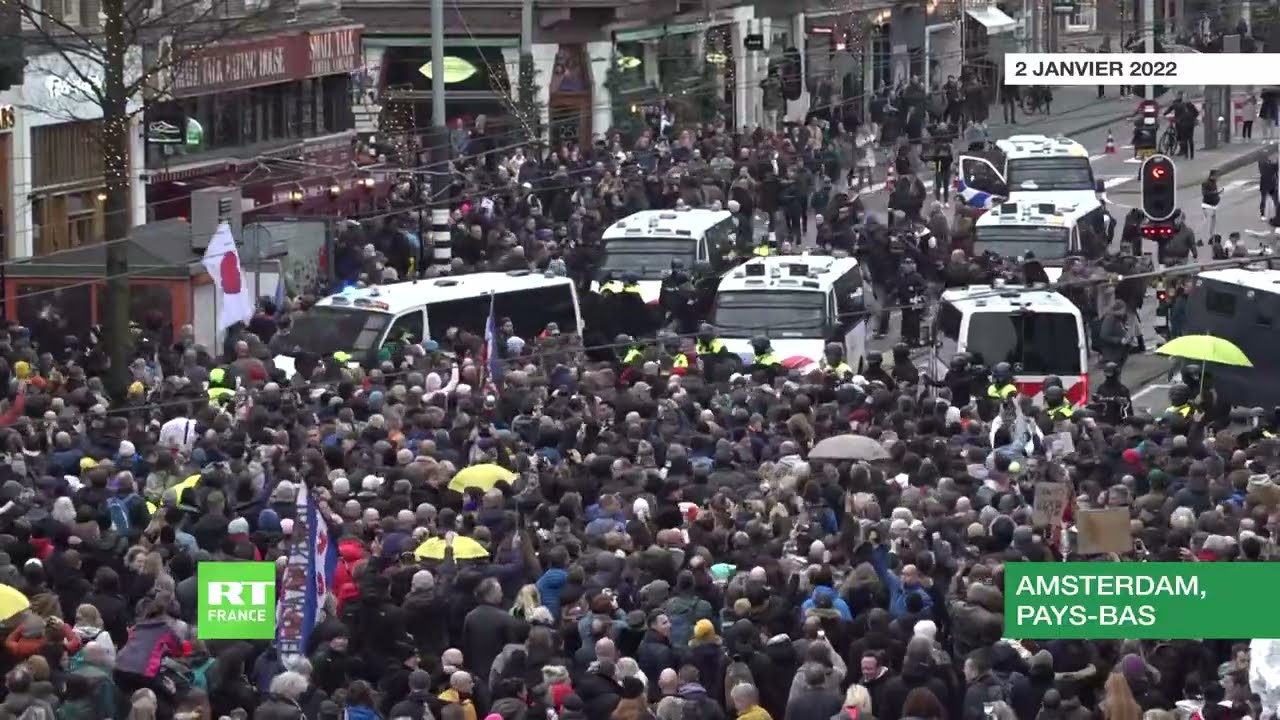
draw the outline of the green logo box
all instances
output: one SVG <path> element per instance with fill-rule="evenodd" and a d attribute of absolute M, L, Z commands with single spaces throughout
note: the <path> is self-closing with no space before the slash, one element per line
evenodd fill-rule
<path fill-rule="evenodd" d="M 197 567 L 198 597 L 197 638 L 203 640 L 270 640 L 276 637 L 276 564 L 269 562 L 200 562 Z"/>
<path fill-rule="evenodd" d="M 1258 598 L 1274 596 L 1280 589 L 1280 563 L 1156 562 L 1130 563 L 1105 562 L 1041 563 L 1019 562 L 1004 565 L 1004 637 L 1021 640 L 1078 639 L 1205 639 L 1280 638 L 1280 613 L 1254 612 Z"/>

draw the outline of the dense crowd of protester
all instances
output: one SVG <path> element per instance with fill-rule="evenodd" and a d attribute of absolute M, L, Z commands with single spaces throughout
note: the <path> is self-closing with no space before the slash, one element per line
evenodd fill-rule
<path fill-rule="evenodd" d="M 861 376 L 839 361 L 803 374 L 751 367 L 727 379 L 651 361 L 625 373 L 620 362 L 504 335 L 502 377 L 487 376 L 479 327 L 409 342 L 376 367 L 352 368 L 332 357 L 304 378 L 275 367 L 269 344 L 313 298 L 267 303 L 219 349 L 195 345 L 188 327 L 171 339 L 144 323 L 127 392 L 109 396 L 100 348 L 67 341 L 54 353 L 13 323 L 0 338 L 0 387 L 6 388 L 0 479 L 0 580 L 30 605 L 5 617 L 3 718 L 466 720 L 902 720 L 1168 720 L 1180 699 L 1203 700 L 1207 720 L 1261 717 L 1246 645 L 1228 642 L 1039 641 L 1003 637 L 1003 567 L 1008 562 L 1076 559 L 1031 512 L 1037 480 L 1070 481 L 1076 508 L 1128 507 L 1138 550 L 1110 559 L 1270 560 L 1280 514 L 1245 488 L 1276 465 L 1256 428 L 1207 428 L 1200 413 L 1111 419 L 993 399 L 958 363 L 945 379 L 870 364 Z M 739 215 L 742 252 L 793 250 L 812 226 L 817 245 L 859 253 L 884 304 L 927 283 L 964 285 L 984 272 L 952 238 L 939 202 L 927 213 L 916 175 L 926 163 L 939 170 L 954 133 L 904 126 L 932 155 L 908 142 L 886 154 L 873 125 L 845 128 L 816 117 L 806 126 L 738 136 L 717 123 L 625 144 L 616 136 L 550 153 L 490 147 L 477 133 L 452 185 L 452 272 L 536 268 L 591 281 L 603 227 L 648 208 L 719 207 Z M 270 641 L 198 640 L 198 562 L 261 559 L 283 566 L 299 520 L 296 501 L 302 488 L 316 498 L 339 560 L 301 656 L 281 656 Z M 424 271 L 413 217 L 347 230 L 335 255 L 336 284 L 389 282 Z M 894 217 L 879 220 L 862 209 L 857 186 L 883 180 L 883 165 L 895 165 Z M 883 451 L 871 460 L 809 458 L 816 442 L 853 432 Z M 460 487 L 452 481 L 467 467 L 493 464 L 499 480 Z M 1055 431 L 1072 437 L 1070 454 L 1050 456 L 1042 438 Z"/>

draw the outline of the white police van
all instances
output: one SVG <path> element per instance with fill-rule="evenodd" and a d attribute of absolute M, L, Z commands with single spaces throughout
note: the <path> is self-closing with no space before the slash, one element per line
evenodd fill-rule
<path fill-rule="evenodd" d="M 582 333 L 583 323 L 576 289 L 571 279 L 522 271 L 478 273 L 363 288 L 349 288 L 318 301 L 314 307 L 292 320 L 288 331 L 273 338 L 274 364 L 291 375 L 295 372 L 294 355 L 303 351 L 323 358 L 343 351 L 356 363 L 371 363 L 386 341 L 405 332 L 416 343 L 430 338 L 444 345 L 446 333 L 451 327 L 483 336 L 490 315 L 511 320 L 515 334 L 526 339 L 539 335 L 549 323 L 556 323 L 562 334 Z"/>
<path fill-rule="evenodd" d="M 1100 234 L 1099 228 L 1106 228 L 1106 210 L 1095 197 L 1091 196 L 1076 205 L 1068 206 L 1024 200 L 1005 202 L 993 207 L 975 221 L 973 255 L 992 253 L 1001 257 L 1025 257 L 1029 252 L 1043 265 L 1050 282 L 1056 282 L 1061 275 L 1065 259 L 1071 256 L 1093 256 L 1106 247 L 1106 238 Z"/>
<path fill-rule="evenodd" d="M 723 273 L 731 264 L 736 241 L 737 223 L 731 212 L 703 209 L 641 211 L 612 224 L 602 233 L 603 257 L 600 264 L 601 272 L 621 281 L 624 275 L 632 274 L 637 278 L 642 298 L 648 304 L 658 303 L 663 279 L 670 271 L 674 260 L 680 260 L 686 272 L 697 275 Z M 592 291 L 599 291 L 598 281 L 591 286 Z"/>
<path fill-rule="evenodd" d="M 750 341 L 759 334 L 768 337 L 775 352 L 788 369 L 802 369 L 823 359 L 827 342 L 838 342 L 844 347 L 846 363 L 858 370 L 866 354 L 867 326 L 864 310 L 864 280 L 860 266 L 855 258 L 801 254 L 755 258 L 732 270 L 720 280 L 710 321 L 727 349 L 749 364 L 754 354 Z"/>
<path fill-rule="evenodd" d="M 1020 394 L 1038 397 L 1047 376 L 1055 375 L 1062 379 L 1066 397 L 1077 405 L 1086 404 L 1088 397 L 1088 361 L 1085 326 L 1079 309 L 1065 296 L 1048 290 L 998 284 L 994 286 L 978 285 L 948 290 L 941 297 L 932 329 L 934 349 L 929 371 L 936 378 L 942 378 L 957 353 L 968 353 L 971 362 L 991 369 L 1001 362 L 1010 363 Z"/>
<path fill-rule="evenodd" d="M 969 211 L 984 211 L 1003 201 L 1022 201 L 1052 203 L 1059 206 L 1079 206 L 1089 201 L 1097 202 L 1096 183 L 1087 149 L 1079 143 L 1064 137 L 1051 138 L 1041 135 L 1015 135 L 995 143 L 993 148 L 982 152 L 964 153 L 958 157 L 958 171 L 955 181 L 955 193 Z"/>

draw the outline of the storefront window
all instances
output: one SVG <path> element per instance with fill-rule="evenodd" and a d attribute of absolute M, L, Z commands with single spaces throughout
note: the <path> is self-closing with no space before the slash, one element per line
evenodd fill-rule
<path fill-rule="evenodd" d="M 697 51 L 701 45 L 698 33 L 683 33 L 665 36 L 659 46 L 659 76 L 664 84 L 675 80 L 700 77 L 703 69 L 704 57 Z"/>
<path fill-rule="evenodd" d="M 302 139 L 345 131 L 354 127 L 350 106 L 351 78 L 343 75 L 285 83 L 247 90 L 183 99 L 175 101 L 183 113 L 201 123 L 205 131 L 203 145 L 193 150 L 212 150 L 264 143 Z M 186 148 L 177 145 L 177 152 L 186 152 Z"/>
<path fill-rule="evenodd" d="M 144 325 L 148 324 L 149 316 L 158 316 L 164 320 L 164 327 L 172 324 L 172 293 L 170 285 L 133 282 L 130 287 L 129 320 Z M 95 290 L 99 309 L 106 307 L 106 289 L 104 285 L 96 285 Z"/>
<path fill-rule="evenodd" d="M 93 322 L 90 310 L 91 295 L 89 285 L 75 285 L 59 288 L 65 281 L 48 283 L 19 283 L 16 288 L 16 317 L 26 328 L 52 327 L 49 336 L 59 338 L 72 334 L 82 337 L 86 337 Z"/>
<path fill-rule="evenodd" d="M 503 93 L 508 85 L 508 73 L 501 47 L 456 45 L 450 44 L 445 47 L 446 87 L 449 92 L 461 91 Z M 423 91 L 430 92 L 432 80 L 421 72 L 430 55 L 421 47 L 392 47 L 387 49 L 382 60 L 388 89 Z M 544 85 L 550 83 L 551 77 L 537 78 Z"/>
<path fill-rule="evenodd" d="M 615 91 L 624 91 L 637 89 L 645 86 L 645 69 L 644 64 L 645 52 L 643 42 L 617 42 L 614 53 L 612 75 L 616 81 Z"/>

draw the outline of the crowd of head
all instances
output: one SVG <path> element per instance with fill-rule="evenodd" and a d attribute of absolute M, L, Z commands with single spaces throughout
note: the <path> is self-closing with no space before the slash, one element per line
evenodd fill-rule
<path fill-rule="evenodd" d="M 746 372 L 722 379 L 648 362 L 635 374 L 566 346 L 502 341 L 506 372 L 488 376 L 479 327 L 408 342 L 375 368 L 356 368 L 329 357 L 314 372 L 293 378 L 273 364 L 269 341 L 310 301 L 293 299 L 230 331 L 221 351 L 146 325 L 126 389 L 113 398 L 104 384 L 102 349 L 71 344 L 48 353 L 31 330 L 10 325 L 0 346 L 0 386 L 11 389 L 0 422 L 6 461 L 0 468 L 0 580 L 16 597 L 3 596 L 5 693 L 0 718 L 168 718 L 522 720 L 768 720 L 1053 720 L 1169 718 L 1179 700 L 1203 699 L 1206 719 L 1259 717 L 1258 697 L 1250 693 L 1248 646 L 1219 642 L 1053 641 L 1003 636 L 1004 565 L 1079 558 L 1060 529 L 1072 516 L 1032 522 L 1037 482 L 1070 483 L 1073 509 L 1128 507 L 1135 549 L 1109 559 L 1244 562 L 1270 559 L 1280 522 L 1271 494 L 1248 491 L 1276 462 L 1269 441 L 1252 425 L 1208 427 L 1200 413 L 1109 419 L 1013 402 L 1002 405 L 959 378 L 936 381 L 914 372 Z M 742 235 L 755 242 L 754 208 L 787 223 L 830 222 L 827 245 L 855 247 L 865 228 L 856 192 L 815 200 L 823 186 L 857 168 L 856 141 L 819 119 L 781 135 L 736 136 L 716 124 L 623 149 L 613 140 L 547 157 L 486 155 L 460 172 L 454 188 L 453 272 L 537 267 L 589 281 L 600 228 L 638 209 L 721 205 L 743 216 Z M 199 640 L 197 564 L 208 561 L 273 561 L 283 571 L 300 522 L 296 501 L 303 488 L 313 498 L 339 558 L 302 653 L 281 655 L 270 641 Z M 415 241 L 397 222 L 348 238 L 334 260 L 339 283 L 389 281 L 415 273 Z M 853 432 L 873 448 L 868 457 L 810 458 L 818 442 Z"/>

